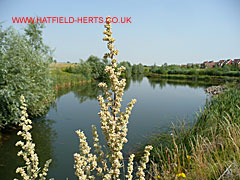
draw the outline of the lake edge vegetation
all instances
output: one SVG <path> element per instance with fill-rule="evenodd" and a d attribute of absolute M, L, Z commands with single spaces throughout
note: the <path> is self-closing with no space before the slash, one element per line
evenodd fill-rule
<path fill-rule="evenodd" d="M 165 65 L 159 66 L 155 65 L 146 67 L 146 75 L 152 77 L 150 76 L 155 76 L 159 75 L 161 77 L 175 77 L 177 78 L 182 76 L 183 77 L 191 76 L 200 78 L 201 77 L 218 77 L 222 78 L 227 77 L 235 77 L 239 78 L 240 76 L 240 64 L 224 64 L 221 66 L 213 66 L 209 67 L 209 66 L 200 67 L 200 65 L 167 65 L 167 63 L 163 64 Z"/>
<path fill-rule="evenodd" d="M 123 61 L 118 64 L 118 67 L 123 66 L 127 69 L 121 74 L 121 76 L 128 79 L 137 74 L 142 74 L 149 78 L 156 78 L 178 80 L 183 80 L 204 81 L 213 82 L 213 81 L 221 83 L 226 82 L 240 82 L 240 65 L 229 65 L 227 64 L 220 67 L 219 66 L 200 68 L 200 65 L 183 66 L 179 65 L 168 65 L 165 63 L 164 65 L 160 66 L 155 65 L 151 66 L 142 65 L 141 63 L 132 65 L 129 61 Z M 64 85 L 56 85 L 59 87 L 71 86 L 71 84 L 77 84 L 80 80 L 80 83 L 89 82 L 85 80 L 90 78 L 92 72 L 91 80 L 106 80 L 106 74 L 104 74 L 104 68 L 100 68 L 106 65 L 110 65 L 105 58 L 101 59 L 95 56 L 90 56 L 86 61 L 80 60 L 80 63 L 75 63 L 71 64 L 70 62 L 64 64 L 65 68 L 55 68 L 61 63 L 57 63 L 50 65 L 56 69 L 52 71 L 54 75 L 58 71 L 60 79 L 56 76 L 55 79 L 59 79 L 60 84 L 64 81 Z M 88 71 L 88 75 L 86 76 L 84 71 Z"/>
<path fill-rule="evenodd" d="M 75 85 L 88 82 L 97 81 L 108 81 L 108 78 L 106 73 L 104 70 L 105 66 L 111 65 L 110 64 L 106 58 L 102 59 L 96 56 L 90 55 L 85 61 L 81 59 L 80 58 L 80 63 L 52 63 L 50 67 L 54 86 L 57 89 L 64 87 L 74 86 Z M 123 73 L 122 71 L 121 77 L 128 78 L 128 79 L 135 75 L 141 74 L 143 75 L 145 71 L 144 67 L 141 63 L 132 65 L 129 61 L 124 61 L 117 64 L 118 67 L 124 66 L 126 69 Z"/>
<path fill-rule="evenodd" d="M 239 116 L 240 118 L 240 86 L 235 84 L 234 85 L 218 95 L 212 97 L 210 101 L 207 102 L 203 110 L 198 113 L 196 117 L 196 121 L 192 127 L 187 127 L 184 123 L 178 126 L 174 126 L 172 131 L 168 133 L 162 133 L 152 138 L 148 144 L 154 145 L 150 158 L 152 163 L 149 172 L 149 179 L 196 179 L 202 180 L 217 179 L 222 176 L 222 177 L 230 179 L 238 179 L 240 176 L 240 126 Z"/>

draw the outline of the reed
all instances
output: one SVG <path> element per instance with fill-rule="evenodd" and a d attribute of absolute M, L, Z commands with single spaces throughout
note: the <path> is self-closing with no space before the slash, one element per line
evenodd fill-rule
<path fill-rule="evenodd" d="M 230 88 L 226 91 L 211 99 L 206 105 L 202 112 L 197 115 L 197 119 L 195 125 L 191 128 L 186 128 L 183 124 L 179 127 L 174 127 L 171 134 L 160 134 L 153 142 L 153 149 L 151 157 L 152 165 L 149 174 L 150 179 L 199 179 L 203 180 L 212 179 L 217 179 L 222 176 L 226 179 L 238 179 L 240 176 L 240 148 L 240 107 L 239 109 L 240 101 L 240 91 L 238 86 L 233 88 Z"/>

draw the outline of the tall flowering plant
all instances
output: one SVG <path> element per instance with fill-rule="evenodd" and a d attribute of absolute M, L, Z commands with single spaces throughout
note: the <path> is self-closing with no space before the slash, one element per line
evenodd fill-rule
<path fill-rule="evenodd" d="M 35 151 L 35 145 L 33 142 L 32 136 L 30 131 L 32 128 L 32 122 L 29 118 L 28 120 L 27 108 L 27 104 L 25 104 L 25 100 L 24 96 L 21 96 L 20 99 L 22 105 L 20 106 L 22 116 L 21 117 L 20 127 L 23 128 L 16 134 L 23 137 L 24 141 L 18 141 L 15 146 L 20 146 L 22 150 L 19 151 L 17 155 L 22 157 L 25 162 L 25 166 L 16 168 L 16 173 L 19 173 L 24 180 L 34 180 L 36 179 L 45 180 L 47 175 L 49 164 L 51 163 L 51 159 L 47 161 L 46 162 L 43 168 L 39 167 L 39 159 L 37 154 Z"/>
<path fill-rule="evenodd" d="M 111 58 L 111 66 L 106 66 L 105 70 L 109 75 L 111 86 L 109 87 L 103 82 L 99 83 L 99 87 L 102 87 L 105 92 L 105 96 L 98 96 L 98 100 L 101 108 L 99 114 L 101 121 L 101 128 L 105 137 L 109 151 L 110 152 L 105 155 L 99 142 L 98 134 L 95 126 L 92 126 L 93 137 L 95 154 L 90 153 L 91 149 L 88 144 L 85 136 L 83 132 L 79 130 L 76 132 L 80 140 L 80 153 L 74 153 L 75 164 L 74 167 L 76 170 L 75 174 L 80 179 L 78 180 L 95 179 L 95 174 L 105 180 L 119 180 L 121 172 L 121 168 L 124 168 L 123 163 L 123 156 L 122 151 L 124 144 L 128 141 L 126 137 L 128 129 L 127 126 L 132 109 L 137 100 L 133 98 L 126 108 L 124 112 L 120 111 L 123 94 L 126 83 L 126 79 L 120 79 L 120 75 L 126 68 L 122 66 L 117 69 L 117 60 L 114 56 L 118 55 L 118 50 L 113 48 L 115 40 L 112 36 L 110 16 L 108 20 L 105 25 L 106 30 L 104 32 L 105 36 L 102 40 L 107 41 L 107 45 L 109 52 L 104 55 L 104 58 Z M 145 175 L 144 170 L 149 160 L 149 157 L 152 146 L 145 146 L 144 155 L 141 159 L 140 164 L 137 168 L 136 177 L 141 180 L 145 180 Z M 127 170 L 126 178 L 131 180 L 133 177 L 134 153 L 129 158 Z"/>

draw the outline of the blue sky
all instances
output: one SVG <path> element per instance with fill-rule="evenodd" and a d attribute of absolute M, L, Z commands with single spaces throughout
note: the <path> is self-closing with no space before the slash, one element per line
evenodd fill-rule
<path fill-rule="evenodd" d="M 25 24 L 13 24 L 11 18 L 17 16 L 36 16 L 45 17 L 49 16 L 54 17 L 85 17 L 104 16 L 131 17 L 132 24 L 113 24 L 113 35 L 116 39 L 116 46 L 120 52 L 118 57 L 119 61 L 127 60 L 133 63 L 140 63 L 151 65 L 155 63 L 160 65 L 166 62 L 169 64 L 181 64 L 193 62 L 201 62 L 207 60 L 215 60 L 233 58 L 240 58 L 240 0 L 135 0 L 107 1 L 79 0 L 57 1 L 53 0 L 49 1 L 45 0 L 41 1 L 29 0 L 0 0 L 0 22 L 4 21 L 4 28 L 11 25 L 22 30 Z M 80 58 L 85 59 L 91 55 L 102 57 L 106 50 L 106 43 L 102 41 L 104 28 L 102 23 L 92 24 L 75 24 L 47 24 L 43 34 L 45 43 L 55 49 L 54 56 L 58 62 L 79 62 Z"/>

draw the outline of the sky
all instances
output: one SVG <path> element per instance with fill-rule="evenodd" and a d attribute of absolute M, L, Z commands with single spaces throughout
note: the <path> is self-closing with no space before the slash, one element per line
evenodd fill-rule
<path fill-rule="evenodd" d="M 3 22 L 4 28 L 12 26 L 21 31 L 27 24 L 13 24 L 12 17 L 104 17 L 109 16 L 114 17 L 131 17 L 131 23 L 120 23 L 112 24 L 113 37 L 116 38 L 116 46 L 119 50 L 118 61 L 129 61 L 132 63 L 140 63 L 148 65 L 156 64 L 160 65 L 164 63 L 173 64 L 199 63 L 208 60 L 212 60 L 217 61 L 221 59 L 240 58 L 240 0 L 139 0 L 123 0 L 119 1 L 93 0 L 69 0 L 65 1 L 59 0 L 0 0 L 0 22 Z M 106 43 L 102 41 L 104 28 L 104 23 L 77 23 L 67 24 L 47 23 L 43 33 L 43 39 L 46 44 L 55 49 L 54 54 L 54 58 L 59 62 L 79 62 L 79 59 L 87 59 L 91 55 L 102 57 L 107 50 Z"/>

